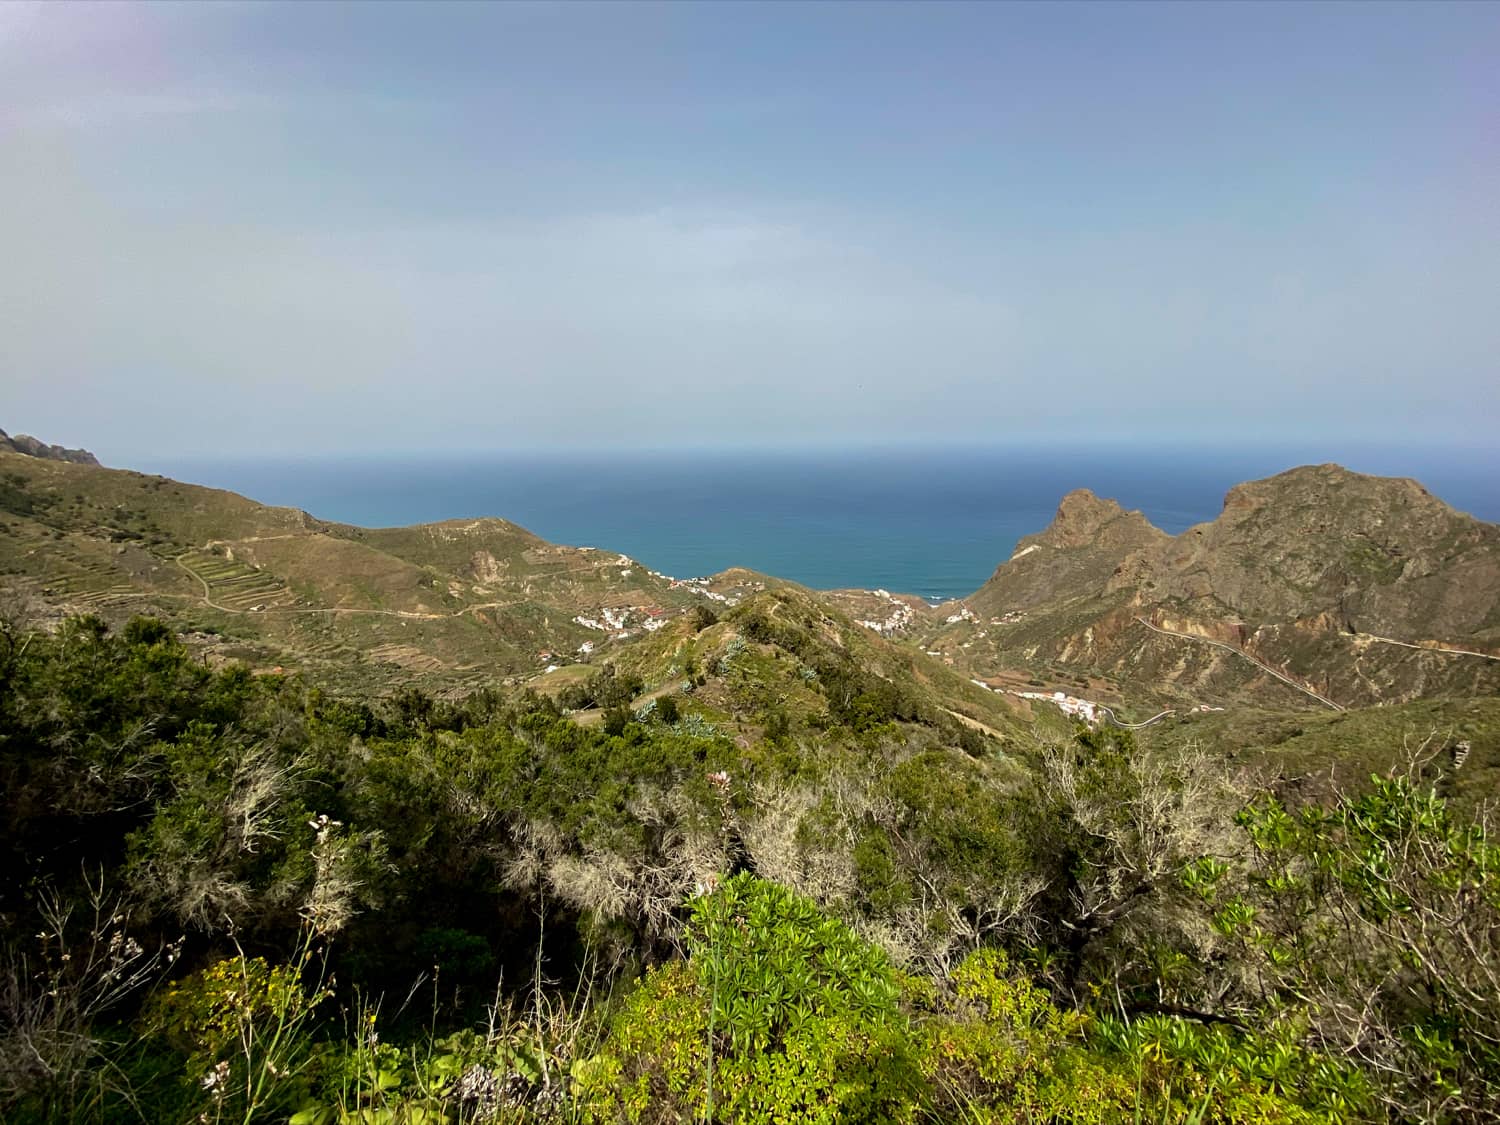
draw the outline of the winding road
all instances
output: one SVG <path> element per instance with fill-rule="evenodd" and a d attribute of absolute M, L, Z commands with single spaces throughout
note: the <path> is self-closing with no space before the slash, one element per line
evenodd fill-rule
<path fill-rule="evenodd" d="M 1155 633 L 1196 642 L 1219 648 L 1237 655 L 1257 666 L 1268 674 L 1336 711 L 1344 711 L 1346 708 L 1302 683 L 1235 646 L 1208 638 L 1159 627 L 1142 617 L 1136 615 L 1135 620 Z"/>
<path fill-rule="evenodd" d="M 1109 706 L 1102 704 L 1095 704 L 1096 711 L 1107 713 L 1113 725 L 1121 729 L 1130 730 L 1143 729 L 1175 713 L 1175 709 L 1167 709 L 1139 723 L 1127 723 L 1120 720 Z"/>
<path fill-rule="evenodd" d="M 1408 642 L 1373 634 L 1355 633 L 1355 638 L 1399 646 L 1414 649 L 1421 652 L 1430 652 L 1461 656 L 1469 656 L 1494 661 L 1500 661 L 1500 656 L 1492 654 L 1451 648 L 1434 645 L 1427 645 Z"/>

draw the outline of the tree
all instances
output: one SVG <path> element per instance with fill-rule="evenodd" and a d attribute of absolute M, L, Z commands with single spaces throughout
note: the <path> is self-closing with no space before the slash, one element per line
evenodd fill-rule
<path fill-rule="evenodd" d="M 606 734 L 612 736 L 618 736 L 623 734 L 627 725 L 633 720 L 633 715 L 629 707 L 623 704 L 618 704 L 607 709 L 603 715 L 602 728 Z"/>

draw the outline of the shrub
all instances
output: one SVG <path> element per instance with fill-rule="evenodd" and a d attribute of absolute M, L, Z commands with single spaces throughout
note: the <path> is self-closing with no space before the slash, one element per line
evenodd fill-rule
<path fill-rule="evenodd" d="M 946 1012 L 924 1026 L 923 1066 L 935 1090 L 937 1116 L 943 1120 L 961 1119 L 980 1125 L 1042 1121 L 1079 1125 L 1127 1120 L 1135 1100 L 1133 1086 L 1119 1070 L 1089 1053 L 1084 1038 L 1087 1016 L 1057 1008 L 1040 988 L 1012 971 L 1005 955 L 996 949 L 982 949 L 966 958 L 952 973 L 953 993 Z"/>
<path fill-rule="evenodd" d="M 621 1116 L 630 1121 L 675 1121 L 698 1117 L 729 1122 L 899 1120 L 912 1117 L 920 1084 L 906 1020 L 899 1009 L 895 974 L 882 953 L 787 889 L 743 873 L 694 902 L 686 938 L 691 960 L 652 970 L 615 1019 L 603 1053 L 576 1068 L 584 1097 L 598 1120 Z"/>
<path fill-rule="evenodd" d="M 623 734 L 628 724 L 633 720 L 634 716 L 628 705 L 624 704 L 619 704 L 609 708 L 603 715 L 602 728 L 606 735 L 619 736 Z"/>
<path fill-rule="evenodd" d="M 263 958 L 240 956 L 224 959 L 172 985 L 154 1004 L 147 1017 L 147 1026 L 187 1059 L 186 1083 L 196 1088 L 208 1120 L 241 1119 L 247 1122 L 278 1113 L 283 1117 L 307 1098 L 305 1071 L 311 1058 L 314 1011 L 331 993 L 318 982 L 308 983 L 303 976 L 312 959 L 306 948 L 293 964 L 270 966 Z"/>
<path fill-rule="evenodd" d="M 1225 1125 L 1263 1125 L 1274 1122 L 1290 1125 L 1333 1125 L 1374 1119 L 1368 1087 L 1361 1074 L 1344 1060 L 1309 1049 L 1301 1040 L 1302 1028 L 1293 1022 L 1272 1025 L 1259 1032 L 1154 1014 L 1126 1024 L 1107 1018 L 1096 1021 L 1091 1037 L 1100 1048 L 1114 1051 L 1126 1074 L 1132 1078 L 1137 1108 L 1157 1120 L 1221 1122 Z"/>
<path fill-rule="evenodd" d="M 1254 848 L 1248 877 L 1237 887 L 1225 869 L 1204 863 L 1192 872 L 1195 888 L 1213 910 L 1212 921 L 1219 932 L 1236 941 L 1263 980 L 1270 981 L 1272 1009 L 1309 1023 L 1312 1041 L 1348 1053 L 1380 1079 L 1379 1091 L 1394 1117 L 1416 1121 L 1491 1121 L 1500 1105 L 1500 848 L 1491 842 L 1484 824 L 1455 814 L 1431 787 L 1405 777 L 1375 777 L 1369 793 L 1341 795 L 1330 807 L 1306 807 L 1295 814 L 1269 795 L 1251 804 L 1239 818 Z"/>

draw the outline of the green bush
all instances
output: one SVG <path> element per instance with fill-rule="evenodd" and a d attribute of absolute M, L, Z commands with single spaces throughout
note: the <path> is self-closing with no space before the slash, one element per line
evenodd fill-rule
<path fill-rule="evenodd" d="M 662 723 L 666 725 L 672 725 L 679 721 L 680 715 L 680 710 L 675 697 L 670 695 L 666 695 L 659 698 L 656 702 L 655 716 Z"/>
<path fill-rule="evenodd" d="M 1307 1026 L 1310 1040 L 1365 1060 L 1392 1115 L 1415 1121 L 1491 1121 L 1500 1106 L 1500 847 L 1491 841 L 1484 824 L 1454 812 L 1431 786 L 1407 777 L 1376 777 L 1367 793 L 1342 795 L 1328 807 L 1312 806 L 1293 812 L 1272 796 L 1261 796 L 1238 817 L 1253 847 L 1249 869 L 1238 879 L 1226 866 L 1202 863 L 1189 875 L 1217 930 L 1233 942 L 1269 987 L 1265 1000 L 1271 1013 Z"/>
<path fill-rule="evenodd" d="M 283 1119 L 307 1096 L 306 1071 L 311 1057 L 316 1008 L 332 994 L 304 975 L 312 959 L 306 951 L 293 964 L 273 966 L 260 957 L 229 957 L 171 985 L 151 1006 L 143 1021 L 146 1034 L 161 1038 L 187 1060 L 183 1083 L 199 1098 L 206 1121 Z"/>
<path fill-rule="evenodd" d="M 1091 1037 L 1102 1050 L 1113 1051 L 1122 1070 L 1133 1077 L 1136 1105 L 1157 1120 L 1222 1122 L 1226 1125 L 1341 1125 L 1345 1122 L 1375 1120 L 1374 1104 L 1363 1076 L 1343 1059 L 1307 1048 L 1300 1025 L 1284 1023 L 1256 1032 L 1155 1014 L 1127 1024 L 1107 1018 L 1095 1021 Z"/>
<path fill-rule="evenodd" d="M 954 970 L 950 981 L 953 991 L 942 1013 L 923 1026 L 923 1066 L 934 1091 L 936 1116 L 942 1120 L 964 1120 L 977 1125 L 1042 1122 L 1090 1125 L 1129 1120 L 1136 1100 L 1134 1087 L 1118 1067 L 1107 1064 L 1089 1051 L 1084 1038 L 1089 1019 L 1080 1012 L 1058 1009 L 1038 986 L 1012 971 L 1006 956 L 996 949 L 983 949 L 971 955 Z"/>
<path fill-rule="evenodd" d="M 785 888 L 742 874 L 694 902 L 686 939 L 691 959 L 652 970 L 616 1017 L 603 1052 L 575 1068 L 583 1096 L 596 1120 L 677 1121 L 691 1118 L 730 1122 L 824 1122 L 909 1119 L 914 1113 L 920 1084 L 906 1018 L 900 1011 L 895 974 L 883 954 Z"/>

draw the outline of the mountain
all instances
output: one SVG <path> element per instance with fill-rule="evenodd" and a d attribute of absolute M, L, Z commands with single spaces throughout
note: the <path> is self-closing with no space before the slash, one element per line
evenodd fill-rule
<path fill-rule="evenodd" d="M 18 434 L 12 437 L 0 429 L 0 451 L 16 453 L 37 458 L 98 466 L 99 462 L 95 456 L 87 450 L 66 448 L 61 446 L 48 444 L 28 435 Z"/>
<path fill-rule="evenodd" d="M 1171 702 L 1217 703 L 1248 697 L 1271 705 L 1332 707 L 1500 692 L 1500 527 L 1455 511 L 1414 481 L 1356 474 L 1334 464 L 1302 467 L 1230 490 L 1220 516 L 1172 538 L 1115 504 L 1082 492 L 1068 495 L 1048 529 L 1027 539 L 967 603 L 980 617 L 943 630 L 925 641 L 946 652 L 967 645 L 965 664 L 985 677 L 1019 670 L 1098 674 L 1130 694 Z"/>
<path fill-rule="evenodd" d="M 1500 527 L 1458 513 L 1413 480 L 1365 476 L 1331 464 L 1293 469 L 1270 479 L 1242 484 L 1229 491 L 1220 517 L 1134 554 L 1109 584 L 1110 588 L 1139 590 L 1152 599 L 1213 612 L 1223 607 L 1254 624 L 1283 624 L 1327 613 L 1349 633 L 1384 634 L 1408 640 L 1428 638 L 1500 647 Z"/>

